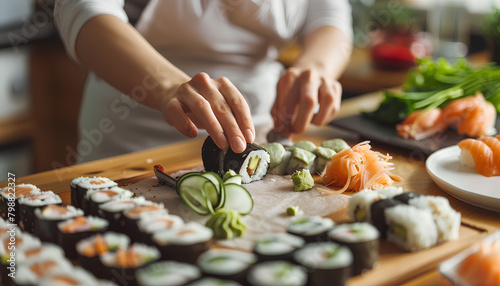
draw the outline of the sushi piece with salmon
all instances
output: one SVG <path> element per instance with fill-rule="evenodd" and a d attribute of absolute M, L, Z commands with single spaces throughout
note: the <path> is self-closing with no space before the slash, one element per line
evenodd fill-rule
<path fill-rule="evenodd" d="M 487 177 L 497 176 L 500 175 L 500 164 L 498 159 L 500 158 L 500 141 L 495 137 L 490 137 L 486 138 L 474 139 L 470 138 L 459 141 L 458 146 L 461 150 L 459 160 L 462 165 L 476 169 L 477 173 Z"/>
<path fill-rule="evenodd" d="M 480 245 L 476 246 L 476 251 L 465 258 L 458 266 L 457 273 L 461 280 L 468 285 L 500 285 L 500 238 L 491 242 L 483 241 Z"/>
<path fill-rule="evenodd" d="M 48 276 L 57 271 L 63 271 L 67 273 L 71 273 L 73 267 L 70 261 L 56 256 L 52 257 L 42 257 L 38 258 L 26 263 L 19 265 L 15 276 L 12 280 L 14 285 L 23 286 L 39 285 L 41 279 Z"/>
<path fill-rule="evenodd" d="M 130 242 L 130 238 L 126 235 L 113 232 L 106 232 L 102 234 L 97 234 L 79 241 L 76 245 L 77 256 L 77 260 L 82 267 L 93 273 L 99 278 L 108 278 L 109 275 L 105 275 L 102 271 L 103 266 L 99 257 L 108 252 L 115 252 L 119 249 L 128 249 Z"/>
<path fill-rule="evenodd" d="M 443 119 L 447 125 L 457 128 L 457 132 L 462 135 L 466 135 L 471 137 L 475 137 L 494 134 L 496 131 L 494 127 L 496 119 L 496 110 L 493 104 L 485 100 L 484 96 L 480 92 L 475 95 L 454 100 L 448 104 L 443 109 Z"/>
<path fill-rule="evenodd" d="M 107 220 L 97 217 L 89 216 L 85 217 L 81 216 L 58 223 L 58 244 L 64 249 L 66 256 L 70 259 L 77 259 L 77 253 L 75 245 L 81 240 L 96 234 L 104 232 L 108 230 L 109 223 Z"/>
<path fill-rule="evenodd" d="M 70 184 L 71 194 L 71 204 L 76 207 L 81 208 L 83 207 L 83 200 L 88 190 L 108 189 L 109 188 L 116 187 L 118 184 L 108 178 L 102 177 L 79 177 L 72 180 Z"/>
<path fill-rule="evenodd" d="M 54 205 L 49 205 L 42 208 L 35 209 L 35 233 L 42 241 L 47 242 L 56 243 L 56 245 L 58 241 L 57 234 L 57 224 L 62 221 L 85 215 L 82 209 L 78 209 L 71 205 L 64 206 Z"/>
<path fill-rule="evenodd" d="M 439 108 L 435 108 L 430 110 L 420 110 L 410 113 L 402 123 L 396 125 L 396 129 L 399 136 L 406 139 L 411 138 L 417 140 L 421 140 L 427 138 L 436 134 L 442 132 L 448 128 L 448 125 L 443 116 L 443 111 Z"/>
<path fill-rule="evenodd" d="M 153 245 L 152 237 L 155 233 L 167 230 L 178 228 L 184 225 L 184 221 L 178 216 L 167 214 L 158 214 L 142 217 L 137 223 L 139 230 L 135 237 L 136 241 L 150 245 Z"/>
<path fill-rule="evenodd" d="M 49 274 L 44 276 L 41 280 L 38 285 L 43 286 L 49 286 L 84 285 L 93 285 L 97 286 L 112 285 L 118 285 L 116 284 L 104 284 L 100 281 L 91 273 L 87 271 L 81 267 L 76 266 L 69 270 L 63 269 L 57 269 Z"/>
<path fill-rule="evenodd" d="M 34 185 L 30 184 L 20 184 L 13 187 L 6 187 L 0 190 L 0 212 L 3 219 L 7 220 L 12 223 L 17 224 L 20 220 L 20 214 L 18 202 L 20 198 L 28 198 L 40 194 L 41 190 Z"/>
<path fill-rule="evenodd" d="M 22 227 L 26 231 L 34 234 L 35 228 L 35 223 L 36 219 L 35 214 L 35 210 L 42 207 L 50 205 L 62 205 L 62 199 L 58 195 L 51 191 L 46 191 L 38 193 L 40 194 L 27 198 L 23 198 L 19 199 L 19 204 Z"/>
<path fill-rule="evenodd" d="M 125 199 L 133 197 L 135 195 L 131 191 L 118 187 L 111 187 L 113 188 L 98 190 L 94 190 L 87 192 L 84 198 L 84 204 L 88 210 L 88 214 L 96 216 L 98 215 L 98 208 L 101 204 L 117 199 Z"/>

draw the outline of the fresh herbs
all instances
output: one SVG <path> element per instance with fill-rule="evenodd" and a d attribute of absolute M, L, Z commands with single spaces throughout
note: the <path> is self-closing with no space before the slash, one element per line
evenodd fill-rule
<path fill-rule="evenodd" d="M 384 91 L 384 98 L 376 111 L 363 113 L 368 117 L 382 123 L 390 125 L 394 125 L 404 120 L 408 114 L 416 110 L 427 109 L 442 107 L 454 99 L 463 97 L 473 95 L 479 92 L 483 93 L 484 97 L 493 104 L 498 112 L 500 112 L 500 68 L 492 63 L 475 68 L 471 67 L 464 58 L 459 58 L 452 64 L 443 58 L 433 61 L 428 58 L 423 59 L 417 59 L 417 67 L 410 72 L 406 81 L 403 86 L 403 92 L 398 92 Z"/>

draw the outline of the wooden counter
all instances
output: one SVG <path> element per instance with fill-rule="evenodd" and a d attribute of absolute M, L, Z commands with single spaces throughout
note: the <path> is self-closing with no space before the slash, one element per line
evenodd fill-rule
<path fill-rule="evenodd" d="M 16 183 L 29 183 L 34 184 L 44 190 L 52 190 L 61 196 L 64 203 L 70 203 L 69 186 L 71 179 L 80 176 L 104 176 L 116 181 L 122 185 L 135 182 L 153 176 L 153 165 L 160 164 L 169 172 L 192 167 L 201 164 L 201 140 L 190 140 L 185 142 L 133 153 L 64 168 L 36 174 L 24 177 L 16 178 Z M 403 151 L 394 149 L 389 146 L 372 144 L 374 149 L 383 152 L 388 152 L 395 158 L 391 160 L 395 165 L 394 173 L 403 177 L 403 181 L 397 184 L 406 190 L 424 194 L 444 196 L 449 199 L 451 206 L 462 214 L 462 223 L 473 229 L 477 230 L 479 234 L 469 241 L 458 244 L 450 244 L 449 253 L 431 265 L 427 265 L 426 272 L 416 277 L 408 277 L 404 285 L 439 285 L 439 275 L 437 271 L 437 264 L 490 234 L 500 229 L 500 214 L 467 204 L 452 197 L 438 188 L 427 174 L 425 167 L 425 157 L 412 157 Z M 340 117 L 356 114 L 361 110 L 373 109 L 381 99 L 381 93 L 373 93 L 343 101 Z M 355 135 L 329 127 L 312 127 L 304 135 L 300 136 L 295 140 L 307 139 L 317 143 L 329 138 L 341 137 L 352 143 L 357 143 L 359 139 Z M 1 182 L 0 187 L 6 186 L 7 182 Z M 393 269 L 396 274 L 398 269 Z"/>

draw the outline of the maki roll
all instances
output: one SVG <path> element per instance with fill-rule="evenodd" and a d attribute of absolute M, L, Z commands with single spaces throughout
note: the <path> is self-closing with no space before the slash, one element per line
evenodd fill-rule
<path fill-rule="evenodd" d="M 107 178 L 103 177 L 79 177 L 72 180 L 70 184 L 71 192 L 71 204 L 78 208 L 83 208 L 83 199 L 86 194 L 88 190 L 106 189 L 114 187 L 118 185 L 117 183 Z"/>
<path fill-rule="evenodd" d="M 269 168 L 270 156 L 266 150 L 258 145 L 249 142 L 246 149 L 241 153 L 236 153 L 230 149 L 226 152 L 224 160 L 224 168 L 222 174 L 230 170 L 234 170 L 238 174 L 242 176 L 242 183 L 249 183 L 253 181 L 261 180 L 266 175 Z"/>
<path fill-rule="evenodd" d="M 398 205 L 402 205 L 404 204 L 393 199 L 384 199 L 377 201 L 371 205 L 370 209 L 372 224 L 378 229 L 380 233 L 382 238 L 386 237 L 388 227 L 386 217 L 386 210 Z"/>
<path fill-rule="evenodd" d="M 292 146 L 288 148 L 287 149 L 291 151 L 295 149 L 296 148 L 300 148 L 307 151 L 312 152 L 318 147 L 311 141 L 307 141 L 306 140 L 297 142 Z"/>
<path fill-rule="evenodd" d="M 461 214 L 453 209 L 446 198 L 435 196 L 417 196 L 408 200 L 408 204 L 421 209 L 425 209 L 430 211 L 437 228 L 438 234 L 438 242 L 443 242 L 449 240 L 455 240 L 459 238 L 459 230 L 461 222 Z"/>
<path fill-rule="evenodd" d="M 346 246 L 342 246 L 332 242 L 315 242 L 308 244 L 294 254 L 295 261 L 300 265 L 305 267 L 308 271 L 308 285 L 323 286 L 328 286 L 345 285 L 346 281 L 350 278 L 353 260 L 352 252 Z"/>
<path fill-rule="evenodd" d="M 110 225 L 110 230 L 119 232 L 122 231 L 122 214 L 124 211 L 132 209 L 141 206 L 151 205 L 154 203 L 146 200 L 142 195 L 141 197 L 127 198 L 122 198 L 110 201 L 102 204 L 98 206 L 98 216 L 102 217 L 109 221 Z"/>
<path fill-rule="evenodd" d="M 284 285 L 291 286 L 305 286 L 307 283 L 307 272 L 304 267 L 298 266 L 286 261 L 270 261 L 266 262 L 262 262 L 255 265 L 249 270 L 247 281 L 253 286 L 280 286 Z"/>
<path fill-rule="evenodd" d="M 212 249 L 202 254 L 196 262 L 204 275 L 229 280 L 233 280 L 245 285 L 247 273 L 249 269 L 256 261 L 256 256 L 250 253 L 226 249 Z"/>
<path fill-rule="evenodd" d="M 58 271 L 67 273 L 72 272 L 73 268 L 71 262 L 65 259 L 61 259 L 60 257 L 40 257 L 18 266 L 17 272 L 15 276 L 12 280 L 14 285 L 23 286 L 31 286 L 40 284 L 40 280 Z M 56 283 L 51 285 L 57 285 Z"/>
<path fill-rule="evenodd" d="M 14 228 L 8 235 L 4 236 L 0 239 L 0 261 L 1 265 L 0 272 L 1 282 L 8 285 L 11 280 L 9 274 L 13 272 L 16 277 L 18 273 L 17 263 L 17 259 L 16 254 L 28 250 L 37 248 L 41 246 L 41 241 L 37 238 L 28 233 L 21 233 L 18 228 Z M 14 236 L 15 240 L 12 239 Z"/>
<path fill-rule="evenodd" d="M 287 232 L 302 237 L 306 242 L 323 241 L 328 240 L 328 232 L 334 227 L 334 223 L 331 219 L 318 216 L 309 217 L 296 219 L 289 223 L 287 227 Z"/>
<path fill-rule="evenodd" d="M 188 284 L 185 286 L 241 286 L 243 285 L 235 281 L 227 280 L 220 279 L 212 277 L 204 277 L 194 282 Z"/>
<path fill-rule="evenodd" d="M 387 240 L 394 243 L 404 249 L 410 251 L 416 251 L 430 247 L 437 243 L 438 235 L 437 229 L 430 211 L 423 209 L 419 209 L 413 206 L 402 204 L 391 207 L 385 210 L 385 214 L 387 226 Z"/>
<path fill-rule="evenodd" d="M 140 286 L 176 286 L 185 285 L 200 278 L 201 276 L 201 271 L 194 265 L 173 261 L 161 261 L 149 265 L 136 271 L 136 280 Z"/>
<path fill-rule="evenodd" d="M 350 148 L 349 144 L 342 139 L 338 138 L 334 139 L 328 140 L 322 142 L 321 146 L 324 147 L 329 148 L 335 151 L 335 152 L 339 152 L 345 149 L 346 149 Z"/>
<path fill-rule="evenodd" d="M 151 245 L 153 245 L 152 235 L 157 232 L 168 230 L 181 227 L 184 223 L 182 219 L 178 216 L 166 214 L 159 214 L 150 216 L 142 217 L 137 223 L 139 230 L 136 236 L 137 241 Z"/>
<path fill-rule="evenodd" d="M 6 220 L 15 224 L 19 223 L 20 213 L 18 203 L 19 199 L 31 197 L 39 194 L 42 191 L 34 185 L 28 184 L 20 184 L 13 187 L 6 187 L 1 190 L 0 195 L 0 210 L 2 217 Z"/>
<path fill-rule="evenodd" d="M 314 163 L 313 173 L 318 174 L 322 174 L 325 169 L 327 162 L 331 161 L 333 155 L 337 154 L 336 153 L 335 151 L 329 148 L 319 146 L 312 152 L 316 155 L 316 159 Z"/>
<path fill-rule="evenodd" d="M 50 243 L 42 243 L 41 245 L 34 247 L 29 247 L 16 252 L 17 258 L 16 260 L 18 264 L 28 263 L 36 259 L 49 258 L 58 258 L 64 260 L 65 258 L 64 251 L 60 246 Z"/>
<path fill-rule="evenodd" d="M 262 146 L 265 150 L 269 153 L 270 157 L 269 171 L 270 171 L 277 166 L 280 165 L 286 152 L 286 151 L 285 147 L 281 144 L 277 142 L 272 142 L 274 143 L 269 143 Z"/>
<path fill-rule="evenodd" d="M 110 276 L 106 279 L 119 281 L 126 285 L 137 285 L 135 274 L 137 270 L 146 266 L 159 260 L 160 256 L 160 252 L 154 247 L 138 243 L 134 243 L 129 248 L 125 249 L 120 248 L 115 252 L 107 252 L 100 256 L 101 262 L 104 268 L 104 272 Z"/>
<path fill-rule="evenodd" d="M 221 177 L 226 173 L 224 170 L 224 160 L 226 151 L 219 148 L 209 135 L 205 140 L 202 149 L 202 159 L 204 168 L 208 172 L 213 172 L 217 173 Z"/>
<path fill-rule="evenodd" d="M 329 232 L 329 236 L 332 241 L 338 243 L 338 244 L 347 246 L 351 251 L 353 255 L 353 275 L 358 275 L 368 270 L 373 268 L 377 261 L 379 256 L 379 240 L 380 234 L 375 227 L 368 223 L 353 223 L 351 224 L 345 224 L 339 225 Z"/>
<path fill-rule="evenodd" d="M 113 188 L 98 190 L 92 190 L 87 193 L 84 198 L 83 203 L 85 209 L 88 214 L 93 215 L 98 215 L 98 206 L 104 203 L 108 202 L 112 200 L 121 198 L 122 199 L 130 198 L 134 196 L 132 192 L 119 187 L 111 187 Z"/>
<path fill-rule="evenodd" d="M 253 252 L 257 257 L 259 261 L 283 260 L 288 261 L 292 261 L 293 253 L 298 249 L 304 246 L 305 242 L 302 238 L 297 236 L 286 233 L 278 233 L 274 234 L 270 234 L 262 236 L 257 239 L 253 248 Z"/>
<path fill-rule="evenodd" d="M 405 192 L 399 195 L 395 196 L 394 195 L 394 199 L 399 201 L 405 204 L 409 204 L 409 201 L 412 199 L 422 196 L 422 195 L 412 192 Z"/>
<path fill-rule="evenodd" d="M 286 151 L 283 155 L 282 159 L 280 163 L 274 167 L 269 169 L 268 173 L 270 174 L 279 175 L 285 175 L 286 173 L 286 169 L 292 157 L 292 151 Z"/>
<path fill-rule="evenodd" d="M 287 174 L 292 174 L 296 171 L 300 170 L 305 169 L 311 170 L 314 164 L 314 163 L 316 156 L 315 154 L 311 152 L 298 147 L 295 147 L 292 152 L 292 156 L 287 166 L 286 171 Z"/>
<path fill-rule="evenodd" d="M 50 205 L 62 205 L 62 199 L 56 194 L 51 191 L 45 191 L 37 195 L 27 198 L 23 198 L 19 199 L 20 212 L 22 225 L 25 231 L 32 233 L 34 233 L 35 229 L 35 223 L 36 219 L 35 214 L 35 209 Z"/>
<path fill-rule="evenodd" d="M 399 187 L 388 187 L 378 190 L 363 190 L 355 194 L 353 194 L 349 200 L 348 209 L 348 214 L 354 221 L 359 222 L 371 222 L 371 205 L 375 202 L 384 199 L 392 198 L 399 195 L 403 193 L 403 189 Z"/>
<path fill-rule="evenodd" d="M 74 267 L 70 269 L 57 269 L 49 274 L 44 276 L 38 285 L 43 286 L 55 286 L 78 285 L 89 285 L 101 286 L 101 282 L 97 280 L 95 276 L 84 269 L 80 267 Z M 117 285 L 115 284 L 107 284 L 110 285 Z"/>
<path fill-rule="evenodd" d="M 189 222 L 177 228 L 173 228 L 157 232 L 153 234 L 152 238 L 155 246 L 161 251 L 162 259 L 167 260 L 172 260 L 190 263 L 195 263 L 199 256 L 210 248 L 213 240 L 213 231 L 210 229 L 196 222 Z"/>
<path fill-rule="evenodd" d="M 137 223 L 141 217 L 145 217 L 153 215 L 167 214 L 169 212 L 165 209 L 163 204 L 160 204 L 151 202 L 151 204 L 142 205 L 123 211 L 122 216 L 120 223 L 120 228 L 126 233 L 135 241 L 140 237 L 137 235 L 139 232 L 138 224 Z"/>
<path fill-rule="evenodd" d="M 67 220 L 61 222 L 57 224 L 58 230 L 58 243 L 64 250 L 67 258 L 75 260 L 77 257 L 77 253 L 75 245 L 81 240 L 90 236 L 107 231 L 109 223 L 107 220 L 101 218 L 90 216 L 85 217 L 82 216 Z"/>
<path fill-rule="evenodd" d="M 79 216 L 83 216 L 83 211 L 74 207 L 70 205 L 66 206 L 53 205 L 49 205 L 42 208 L 35 209 L 35 233 L 42 241 L 54 243 L 58 243 L 57 232 L 57 224 L 62 221 Z"/>
<path fill-rule="evenodd" d="M 92 236 L 79 241 L 76 245 L 77 257 L 78 264 L 100 278 L 105 278 L 108 276 L 103 274 L 101 270 L 103 266 L 101 263 L 100 256 L 108 252 L 115 252 L 119 249 L 127 249 L 130 244 L 130 238 L 123 234 L 112 232 L 105 232 L 105 233 Z"/>

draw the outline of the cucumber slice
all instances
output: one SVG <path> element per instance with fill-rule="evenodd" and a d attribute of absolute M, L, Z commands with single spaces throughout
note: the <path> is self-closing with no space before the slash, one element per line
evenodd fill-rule
<path fill-rule="evenodd" d="M 213 212 L 213 206 L 219 205 L 220 199 L 218 188 L 211 180 L 203 176 L 199 173 L 189 173 L 182 176 L 177 183 L 177 191 L 182 200 L 192 209 L 199 214 L 205 215 Z"/>
<path fill-rule="evenodd" d="M 241 215 L 245 215 L 250 213 L 253 208 L 253 200 L 250 194 L 245 188 L 240 185 L 232 183 L 228 183 L 224 185 L 226 194 L 225 201 L 223 208 L 234 209 L 232 210 L 238 211 Z"/>
<path fill-rule="evenodd" d="M 220 176 L 213 172 L 206 172 L 204 173 L 200 173 L 201 175 L 202 176 L 210 180 L 216 188 L 216 190 L 218 194 L 217 203 L 211 205 L 216 209 L 220 208 L 224 203 L 225 202 L 225 198 L 224 183 Z M 213 202 L 212 199 L 211 197 L 211 201 Z"/>

